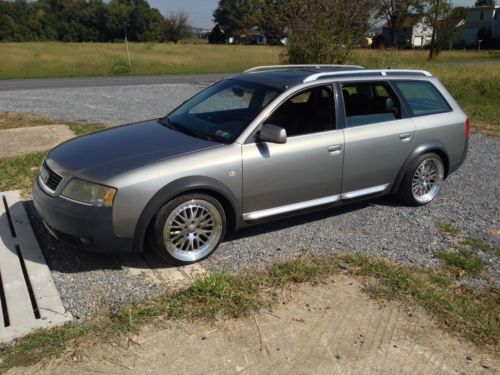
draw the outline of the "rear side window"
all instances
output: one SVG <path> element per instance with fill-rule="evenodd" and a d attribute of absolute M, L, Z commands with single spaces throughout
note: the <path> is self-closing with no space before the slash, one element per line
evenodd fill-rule
<path fill-rule="evenodd" d="M 448 112 L 452 109 L 451 108 L 438 91 L 430 82 L 420 81 L 401 81 L 397 82 L 394 82 L 397 87 L 405 98 L 409 105 L 410 109 L 414 116 L 419 116 L 436 114 Z"/>
<path fill-rule="evenodd" d="M 345 106 L 346 118 L 346 127 L 353 127 L 383 122 L 393 121 L 401 118 L 401 109 L 399 101 L 387 83 L 383 82 L 375 82 L 371 83 L 342 84 L 342 92 Z"/>

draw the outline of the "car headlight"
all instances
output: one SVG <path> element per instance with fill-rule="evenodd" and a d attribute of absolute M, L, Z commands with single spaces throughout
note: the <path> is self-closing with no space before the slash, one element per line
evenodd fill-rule
<path fill-rule="evenodd" d="M 72 200 L 87 204 L 99 206 L 107 206 L 109 207 L 113 205 L 113 201 L 116 194 L 117 190 L 113 188 L 77 179 L 72 179 L 62 191 L 61 196 L 65 197 Z"/>

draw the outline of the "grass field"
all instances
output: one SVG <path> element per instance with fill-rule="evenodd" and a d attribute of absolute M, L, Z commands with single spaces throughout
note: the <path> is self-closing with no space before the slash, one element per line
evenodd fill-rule
<path fill-rule="evenodd" d="M 195 44 L 168 44 L 152 43 L 144 44 L 134 43 L 130 45 L 132 69 L 128 70 L 125 48 L 124 44 L 98 43 L 0 43 L 0 79 L 124 75 L 143 75 L 197 73 L 238 72 L 253 66 L 279 63 L 283 47 Z M 431 62 L 427 61 L 427 51 L 384 51 L 368 50 L 355 50 L 348 62 L 372 68 L 411 68 L 428 70 L 440 78 L 471 118 L 474 126 L 489 135 L 500 137 L 500 108 L 497 95 L 500 84 L 500 51 L 446 51 L 441 53 L 436 61 Z"/>

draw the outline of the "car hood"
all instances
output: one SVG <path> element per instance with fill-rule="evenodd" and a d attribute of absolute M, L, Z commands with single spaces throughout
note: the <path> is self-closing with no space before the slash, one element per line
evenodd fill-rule
<path fill-rule="evenodd" d="M 156 120 L 120 126 L 89 134 L 70 140 L 53 149 L 47 158 L 47 163 L 55 168 L 73 175 L 80 175 L 103 181 L 120 174 L 158 161 L 210 148 L 222 146 L 223 144 L 201 139 L 170 129 Z"/>

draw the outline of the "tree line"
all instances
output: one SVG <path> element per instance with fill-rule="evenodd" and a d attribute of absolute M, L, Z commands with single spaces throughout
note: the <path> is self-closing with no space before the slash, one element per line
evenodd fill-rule
<path fill-rule="evenodd" d="M 213 15 L 216 24 L 209 37 L 211 43 L 222 43 L 230 37 L 237 39 L 256 26 L 264 33 L 271 44 L 279 44 L 283 37 L 287 37 L 289 45 L 282 60 L 294 63 L 304 62 L 327 63 L 342 63 L 356 46 L 362 45 L 371 27 L 383 24 L 390 32 L 392 41 L 389 46 L 395 48 L 403 47 L 398 45 L 398 33 L 406 27 L 408 17 L 418 15 L 421 21 L 433 28 L 430 58 L 435 57 L 440 50 L 447 47 L 460 31 L 459 22 L 465 18 L 465 7 L 454 7 L 451 0 L 219 0 L 218 6 Z M 494 4 L 494 0 L 478 0 L 475 6 L 490 5 Z"/>
<path fill-rule="evenodd" d="M 95 42 L 111 42 L 117 40 L 122 40 L 126 36 L 131 41 L 143 42 L 154 41 L 171 41 L 176 42 L 190 35 L 191 31 L 186 15 L 181 12 L 170 14 L 164 17 L 158 9 L 151 8 L 146 0 L 112 0 L 108 3 L 101 0 L 42 0 L 34 1 L 18 0 L 10 1 L 0 0 L 0 41 L 10 41 L 15 42 L 32 41 Z"/>

